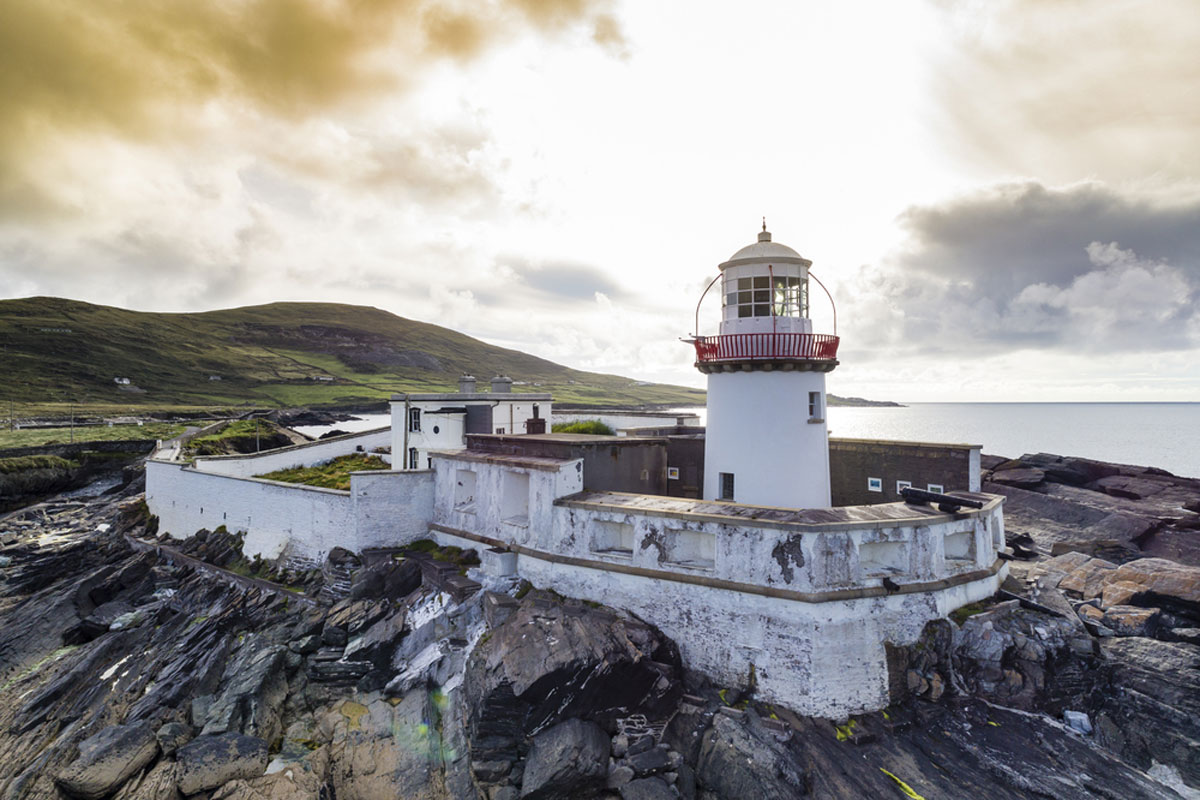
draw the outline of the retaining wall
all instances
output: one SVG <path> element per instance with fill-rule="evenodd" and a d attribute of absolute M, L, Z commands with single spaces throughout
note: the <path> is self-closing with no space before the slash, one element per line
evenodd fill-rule
<path fill-rule="evenodd" d="M 351 434 L 314 442 L 273 449 L 262 453 L 234 455 L 197 457 L 194 461 L 197 470 L 209 473 L 237 477 L 251 477 L 294 467 L 308 467 L 323 463 L 337 457 L 360 451 L 368 452 L 379 447 L 389 447 L 391 443 L 390 428 L 383 428 L 361 433 Z"/>
<path fill-rule="evenodd" d="M 146 472 L 146 499 L 151 512 L 159 517 L 159 530 L 183 539 L 201 528 L 213 529 L 224 524 L 232 532 L 246 532 L 244 554 L 275 558 L 287 555 L 320 560 L 335 545 L 359 552 L 365 547 L 397 546 L 427 536 L 432 504 L 432 473 L 382 471 L 351 474 L 351 491 L 208 473 L 179 462 L 149 460 Z"/>

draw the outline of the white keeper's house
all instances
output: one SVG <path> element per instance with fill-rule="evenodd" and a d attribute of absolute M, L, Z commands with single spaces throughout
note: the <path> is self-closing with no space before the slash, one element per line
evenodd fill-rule
<path fill-rule="evenodd" d="M 897 676 L 889 674 L 887 647 L 914 643 L 927 622 L 995 593 L 1006 574 L 1002 497 L 979 493 L 979 446 L 829 438 L 825 378 L 838 365 L 836 332 L 816 333 L 809 313 L 812 262 L 773 239 L 764 227 L 756 240 L 720 264 L 710 289 L 719 286 L 720 317 L 716 334 L 701 336 L 699 311 L 691 343 L 708 384 L 707 425 L 672 412 L 611 437 L 545 433 L 552 397 L 511 391 L 511 380 L 496 377 L 484 393 L 465 375 L 457 393 L 394 395 L 390 428 L 256 454 L 179 460 L 153 459 L 147 465 L 147 500 L 162 529 L 178 537 L 221 525 L 246 532 L 245 551 L 272 558 L 319 559 L 335 545 L 355 550 L 400 546 L 425 538 L 480 550 L 484 586 L 511 587 L 513 578 L 635 612 L 675 639 L 687 664 L 731 685 L 744 685 L 753 673 L 759 697 L 812 715 L 837 717 L 887 706 Z M 255 477 L 287 466 L 314 465 L 354 450 L 390 449 L 393 470 L 354 473 L 349 492 L 286 484 Z M 899 494 L 909 487 L 950 494 L 931 503 Z"/>

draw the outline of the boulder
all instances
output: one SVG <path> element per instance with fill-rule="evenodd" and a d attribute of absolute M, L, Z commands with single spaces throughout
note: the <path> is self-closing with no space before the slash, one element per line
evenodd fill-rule
<path fill-rule="evenodd" d="M 216 788 L 233 780 L 259 777 L 263 774 L 268 762 L 268 751 L 267 742 L 260 738 L 234 733 L 226 733 L 218 735 L 207 735 L 198 737 L 179 749 L 176 756 L 178 766 L 177 781 L 179 791 L 186 795 Z"/>
<path fill-rule="evenodd" d="M 738 719 L 719 713 L 702 739 L 696 771 L 697 787 L 718 798 L 787 798 L 804 796 L 807 792 L 803 762 L 793 756 L 787 749 L 748 714 Z"/>
<path fill-rule="evenodd" d="M 420 566 L 416 560 L 397 561 L 390 559 L 358 570 L 354 575 L 351 583 L 350 598 L 371 600 L 386 599 L 399 602 L 421 586 L 422 576 Z"/>
<path fill-rule="evenodd" d="M 1106 586 L 1124 583 L 1136 587 L 1136 591 L 1128 597 L 1136 597 L 1139 602 L 1146 601 L 1170 611 L 1200 620 L 1200 567 L 1187 566 L 1161 558 L 1143 558 L 1122 565 L 1106 579 L 1105 605 L 1121 604 L 1122 600 L 1115 598 L 1110 603 Z"/>
<path fill-rule="evenodd" d="M 569 719 L 545 730 L 535 736 L 526 759 L 521 787 L 521 797 L 533 800 L 569 799 L 586 794 L 587 790 L 602 787 L 607 776 L 610 742 L 608 735 L 595 723 L 577 719 Z"/>
<path fill-rule="evenodd" d="M 1106 608 L 1101 622 L 1118 636 L 1153 636 L 1156 626 L 1156 620 L 1160 613 L 1159 609 L 1124 605 L 1114 605 Z"/>
<path fill-rule="evenodd" d="M 620 793 L 622 800 L 678 800 L 678 796 L 664 780 L 655 777 L 632 780 L 620 787 Z"/>
<path fill-rule="evenodd" d="M 1032 467 L 1020 467 L 998 470 L 992 473 L 991 480 L 1001 484 L 1029 489 L 1041 484 L 1045 479 L 1045 473 L 1040 469 Z"/>
<path fill-rule="evenodd" d="M 1059 581 L 1057 588 L 1066 593 L 1087 600 L 1091 599 L 1100 595 L 1104 582 L 1117 567 L 1114 563 L 1098 558 L 1089 558 L 1081 564 L 1077 566 Z"/>
<path fill-rule="evenodd" d="M 173 756 L 179 748 L 192 739 L 192 729 L 183 723 L 173 722 L 162 725 L 156 732 L 155 736 L 162 754 L 167 757 Z"/>
<path fill-rule="evenodd" d="M 1115 475 L 1102 478 L 1094 482 L 1090 487 L 1115 497 L 1138 500 L 1153 496 L 1167 488 L 1167 483 L 1161 480 L 1152 480 L 1143 478 L 1121 475 Z"/>
<path fill-rule="evenodd" d="M 117 725 L 108 727 L 79 743 L 79 757 L 57 776 L 56 783 L 64 791 L 73 796 L 85 800 L 98 800 L 111 794 L 131 777 L 153 761 L 158 752 L 158 746 L 153 729 L 147 722 L 128 725 Z"/>
<path fill-rule="evenodd" d="M 515 757 L 529 734 L 571 717 L 593 720 L 607 727 L 618 718 L 640 713 L 654 720 L 667 715 L 683 691 L 679 679 L 679 655 L 673 643 L 654 628 L 638 620 L 622 618 L 606 610 L 567 606 L 526 597 L 508 620 L 481 639 L 469 657 L 463 684 L 472 759 L 484 761 Z"/>

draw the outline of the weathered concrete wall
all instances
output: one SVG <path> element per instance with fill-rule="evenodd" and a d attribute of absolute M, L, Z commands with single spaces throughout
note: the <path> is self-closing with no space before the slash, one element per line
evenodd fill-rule
<path fill-rule="evenodd" d="M 753 664 L 760 699 L 786 705 L 802 714 L 837 719 L 889 705 L 885 642 L 901 645 L 916 643 L 925 624 L 959 607 L 994 594 L 1005 571 L 977 581 L 929 593 L 897 595 L 811 604 L 668 580 L 656 580 L 552 562 L 521 554 L 518 558 L 518 573 L 539 587 L 550 587 L 564 595 L 585 598 L 628 610 L 653 623 L 678 643 L 685 663 L 708 674 L 727 686 L 745 687 Z"/>
<path fill-rule="evenodd" d="M 583 489 L 595 491 L 617 491 L 647 494 L 666 494 L 667 441 L 663 438 L 640 438 L 570 434 L 549 434 L 542 436 L 490 436 L 468 435 L 468 448 L 473 451 L 520 457 L 525 456 L 565 460 L 583 459 Z"/>
<path fill-rule="evenodd" d="M 418 471 L 377 471 L 354 473 L 351 478 L 351 493 L 353 497 L 356 526 L 356 549 L 360 551 L 367 548 L 400 546 L 421 539 L 427 538 L 433 510 L 435 474 L 432 470 Z"/>
<path fill-rule="evenodd" d="M 259 554 L 268 558 L 276 558 L 289 546 L 305 557 L 319 558 L 335 545 L 354 549 L 355 527 L 350 492 L 208 473 L 177 462 L 147 461 L 146 501 L 151 512 L 159 517 L 159 529 L 178 538 L 188 537 L 200 528 L 214 529 L 223 524 L 232 532 L 246 531 L 244 551 L 247 555 Z"/>
<path fill-rule="evenodd" d="M 335 545 L 360 552 L 365 547 L 396 546 L 426 537 L 432 514 L 433 473 L 388 471 L 353 473 L 350 492 L 258 479 L 206 473 L 181 463 L 148 460 L 146 499 L 151 512 L 160 518 L 160 529 L 182 539 L 202 528 L 214 529 L 224 524 L 232 532 L 246 532 L 244 554 L 275 558 L 283 554 L 320 560 Z"/>
<path fill-rule="evenodd" d="M 655 498 L 609 495 L 622 502 L 604 503 L 577 492 L 579 462 L 458 453 L 435 457 L 438 482 L 434 515 L 435 538 L 445 543 L 470 544 L 477 537 L 507 545 L 518 553 L 517 573 L 539 586 L 628 609 L 661 627 L 679 643 L 687 662 L 731 685 L 744 685 L 753 664 L 761 696 L 813 715 L 835 717 L 885 707 L 889 701 L 885 643 L 912 644 L 927 622 L 994 593 L 1006 571 L 995 552 L 1003 543 L 1002 498 L 993 498 L 979 511 L 951 515 L 901 505 L 859 513 L 839 513 L 839 520 L 820 524 L 755 520 L 712 513 L 713 504 L 695 503 L 684 509 L 655 510 Z M 530 525 L 514 524 L 503 517 L 504 474 L 519 469 L 530 473 Z M 473 508 L 455 507 L 446 496 L 461 486 L 463 468 L 471 472 Z"/>
<path fill-rule="evenodd" d="M 251 477 L 294 467 L 308 467 L 326 462 L 334 458 L 361 451 L 368 452 L 378 447 L 388 447 L 391 443 L 391 432 L 387 427 L 376 430 L 266 451 L 257 454 L 199 457 L 195 459 L 195 467 L 198 471 L 235 477 Z"/>
<path fill-rule="evenodd" d="M 435 477 L 433 521 L 442 525 L 471 531 L 483 536 L 525 545 L 555 526 L 553 500 L 582 490 L 583 464 L 582 459 L 564 460 L 473 455 L 468 451 L 453 454 L 435 454 L 433 458 Z M 523 497 L 526 511 L 524 515 L 519 513 Z"/>
<path fill-rule="evenodd" d="M 925 443 L 859 439 L 831 438 L 829 442 L 832 502 L 836 506 L 893 502 L 901 500 L 897 482 L 906 481 L 915 488 L 928 489 L 931 485 L 940 486 L 946 491 L 980 491 L 980 445 Z M 879 479 L 880 491 L 872 491 L 869 487 L 870 478 Z"/>

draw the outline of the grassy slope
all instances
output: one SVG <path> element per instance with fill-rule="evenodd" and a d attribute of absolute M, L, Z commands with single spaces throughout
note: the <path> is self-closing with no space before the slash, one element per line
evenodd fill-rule
<path fill-rule="evenodd" d="M 8 411 L 2 404 L 11 399 L 26 409 L 65 410 L 72 400 L 112 413 L 120 409 L 190 409 L 245 406 L 343 405 L 382 400 L 399 390 L 432 391 L 453 389 L 461 372 L 471 372 L 483 382 L 498 372 L 532 384 L 514 389 L 551 392 L 557 401 L 596 404 L 703 404 L 703 391 L 673 386 L 635 386 L 630 378 L 577 371 L 518 351 L 497 347 L 442 327 L 405 319 L 375 308 L 323 303 L 284 303 L 191 314 L 137 312 L 64 299 L 39 297 L 0 301 L 0 381 L 0 417 Z M 112 378 L 129 377 L 140 391 L 121 390 Z M 328 382 L 314 380 L 315 375 L 334 378 Z"/>

